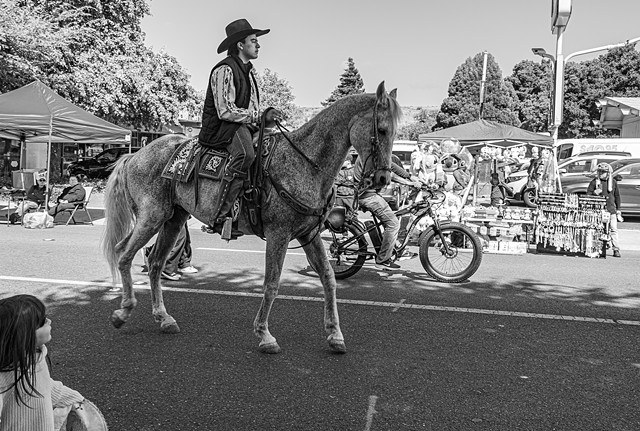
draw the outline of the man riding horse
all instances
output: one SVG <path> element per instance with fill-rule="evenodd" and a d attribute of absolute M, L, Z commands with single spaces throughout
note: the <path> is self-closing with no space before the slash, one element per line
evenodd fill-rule
<path fill-rule="evenodd" d="M 217 215 L 212 230 L 221 234 L 225 223 L 232 224 L 232 209 L 235 201 L 245 186 L 249 169 L 255 157 L 253 145 L 253 134 L 257 132 L 260 121 L 259 92 L 254 70 L 251 60 L 257 59 L 260 46 L 258 37 L 270 32 L 270 29 L 262 30 L 252 28 L 247 19 L 239 19 L 226 26 L 226 37 L 217 49 L 218 54 L 227 51 L 227 57 L 218 63 L 211 71 L 205 99 L 202 120 L 202 126 L 199 136 L 199 143 L 206 146 L 218 148 L 225 147 L 230 155 L 228 164 L 225 171 L 216 208 Z M 265 123 L 270 126 L 280 114 L 276 109 L 269 109 L 266 114 Z M 234 228 L 231 232 L 231 238 L 235 239 L 244 233 Z"/>

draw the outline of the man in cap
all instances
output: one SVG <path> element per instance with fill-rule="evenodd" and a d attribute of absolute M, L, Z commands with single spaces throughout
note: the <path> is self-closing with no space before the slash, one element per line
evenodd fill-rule
<path fill-rule="evenodd" d="M 269 29 L 262 30 L 253 28 L 246 19 L 239 19 L 229 24 L 225 29 L 227 37 L 222 41 L 217 50 L 218 54 L 227 51 L 227 57 L 214 66 L 211 72 L 205 98 L 199 142 L 205 146 L 226 148 L 231 156 L 221 184 L 220 195 L 215 210 L 217 217 L 212 227 L 213 231 L 221 233 L 225 222 L 230 223 L 231 210 L 236 199 L 242 190 L 250 167 L 255 157 L 253 146 L 252 134 L 257 131 L 257 125 L 260 121 L 259 92 L 254 70 L 251 60 L 257 59 L 260 47 L 258 37 L 269 33 Z M 274 119 L 281 115 L 276 109 L 267 110 L 266 121 L 272 124 Z M 235 230 L 230 233 L 232 238 L 239 237 L 243 233 Z"/>
<path fill-rule="evenodd" d="M 45 203 L 47 191 L 46 186 L 46 174 L 40 174 L 37 176 L 36 183 L 29 188 L 24 201 L 19 203 L 14 213 L 9 216 L 9 220 L 12 224 L 16 224 L 25 213 L 38 208 Z"/>
<path fill-rule="evenodd" d="M 587 189 L 587 195 L 603 196 L 606 200 L 606 210 L 611 214 L 609 228 L 609 233 L 611 240 L 611 244 L 613 252 L 613 257 L 621 257 L 619 248 L 617 222 L 622 220 L 620 208 L 621 202 L 617 181 L 612 177 L 612 167 L 607 163 L 599 163 L 597 166 L 597 176 L 590 183 Z"/>

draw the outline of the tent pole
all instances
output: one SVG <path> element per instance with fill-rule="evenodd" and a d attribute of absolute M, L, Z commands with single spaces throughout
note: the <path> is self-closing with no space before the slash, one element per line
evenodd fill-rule
<path fill-rule="evenodd" d="M 53 117 L 51 115 L 49 125 L 49 132 L 47 150 L 46 176 L 45 200 L 45 211 L 48 211 L 49 205 L 48 207 L 50 196 L 49 197 L 50 186 L 50 171 L 51 157 L 51 153 L 52 125 Z"/>
<path fill-rule="evenodd" d="M 478 162 L 478 157 L 476 154 L 474 157 L 474 171 L 473 192 L 473 198 L 472 202 L 474 207 L 478 206 L 477 205 L 478 183 L 478 175 L 479 171 Z"/>

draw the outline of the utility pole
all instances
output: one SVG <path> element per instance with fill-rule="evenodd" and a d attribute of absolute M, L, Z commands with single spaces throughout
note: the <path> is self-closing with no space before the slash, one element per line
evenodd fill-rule
<path fill-rule="evenodd" d="M 488 52 L 485 50 L 483 53 L 483 64 L 481 84 L 480 91 L 480 100 L 479 119 L 482 119 L 483 111 L 484 107 L 485 89 L 486 82 L 487 64 Z"/>

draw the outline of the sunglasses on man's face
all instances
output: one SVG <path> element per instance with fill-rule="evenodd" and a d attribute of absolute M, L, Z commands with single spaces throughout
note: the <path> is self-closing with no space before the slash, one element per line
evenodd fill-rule
<path fill-rule="evenodd" d="M 44 179 L 39 179 L 38 182 L 46 182 L 46 180 Z"/>

